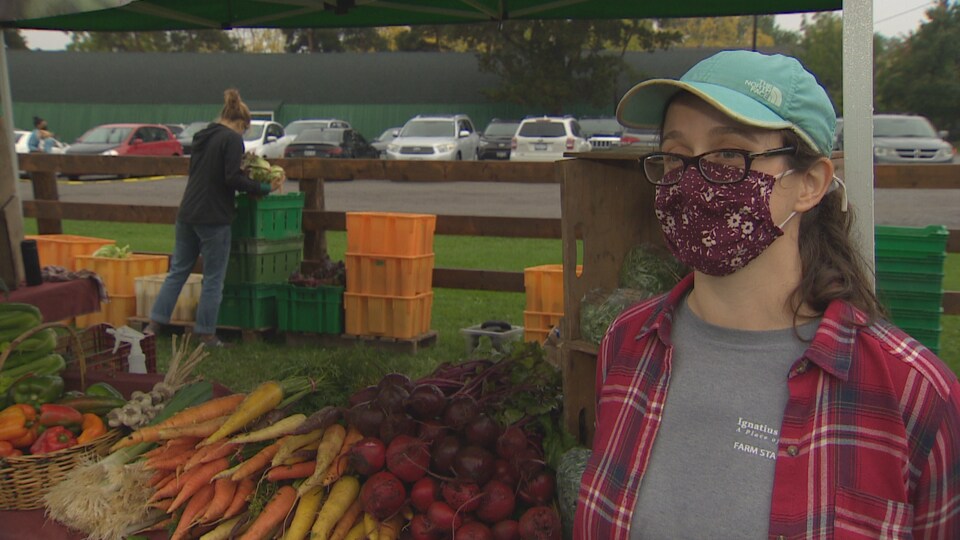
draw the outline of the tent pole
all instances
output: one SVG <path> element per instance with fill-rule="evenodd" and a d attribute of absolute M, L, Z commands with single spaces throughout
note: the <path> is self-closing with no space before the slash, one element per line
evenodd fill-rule
<path fill-rule="evenodd" d="M 12 101 L 6 56 L 6 47 L 2 32 L 0 32 L 0 277 L 11 291 L 25 278 L 19 245 L 23 237 L 23 226 L 22 205 L 17 193 L 18 185 L 17 179 L 18 175 L 17 158 L 15 150 L 14 129 L 11 100 Z"/>
<path fill-rule="evenodd" d="M 871 270 L 868 275 L 873 276 L 875 247 L 874 240 L 874 175 L 873 152 L 873 9 L 872 0 L 843 0 L 843 72 L 844 136 L 844 172 L 849 200 L 857 213 L 854 235 L 858 241 L 861 254 Z M 857 134 L 850 137 L 845 134 Z"/>

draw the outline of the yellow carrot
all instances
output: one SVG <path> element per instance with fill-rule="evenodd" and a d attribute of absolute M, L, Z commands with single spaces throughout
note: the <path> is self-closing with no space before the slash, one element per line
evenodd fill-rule
<path fill-rule="evenodd" d="M 396 540 L 399 536 L 401 528 L 403 524 L 403 517 L 398 513 L 381 522 L 378 531 L 378 540 Z"/>
<path fill-rule="evenodd" d="M 349 465 L 348 454 L 354 445 L 363 438 L 363 434 L 354 426 L 350 426 L 347 431 L 340 450 L 337 455 L 324 473 L 321 482 L 321 486 L 329 486 L 339 479 L 346 471 Z"/>
<path fill-rule="evenodd" d="M 282 419 L 263 429 L 244 434 L 231 438 L 229 442 L 238 443 L 259 442 L 278 438 L 291 432 L 304 422 L 308 418 L 303 414 L 294 414 Z"/>
<path fill-rule="evenodd" d="M 305 481 L 299 488 L 298 493 L 302 494 L 313 487 L 320 485 L 327 469 L 337 456 L 342 448 L 346 432 L 345 428 L 339 424 L 332 424 L 325 431 L 317 450 L 316 459 L 317 464 L 314 474 Z"/>
<path fill-rule="evenodd" d="M 343 540 L 361 540 L 366 537 L 366 535 L 364 519 L 359 519 L 349 531 Z"/>
<path fill-rule="evenodd" d="M 310 491 L 299 499 L 294 516 L 282 540 L 303 540 L 311 531 L 311 527 L 315 520 L 319 509 L 323 501 L 325 491 L 321 488 L 317 488 Z"/>
<path fill-rule="evenodd" d="M 363 512 L 362 505 L 358 496 L 351 504 L 337 523 L 330 535 L 329 540 L 344 540 L 352 529 L 357 523 Z"/>
<path fill-rule="evenodd" d="M 282 440 L 282 444 L 272 457 L 271 466 L 281 465 L 283 461 L 296 451 L 305 446 L 321 439 L 325 431 L 318 429 L 302 435 L 285 436 Z"/>
<path fill-rule="evenodd" d="M 320 510 L 311 530 L 311 538 L 315 540 L 328 540 L 331 532 L 353 502 L 357 499 L 360 489 L 359 480 L 353 476 L 345 476 L 333 484 L 328 498 Z"/>
<path fill-rule="evenodd" d="M 201 536 L 199 540 L 226 540 L 231 537 L 234 529 L 242 518 L 242 516 L 237 516 L 222 522 L 214 529 Z"/>
<path fill-rule="evenodd" d="M 368 512 L 364 512 L 363 517 L 363 522 L 365 537 L 371 540 L 378 540 L 378 532 L 379 522 L 377 518 Z"/>
<path fill-rule="evenodd" d="M 284 399 L 284 388 L 277 381 L 266 381 L 246 396 L 236 409 L 221 426 L 199 444 L 205 445 L 211 444 L 227 437 L 240 430 L 277 406 Z"/>

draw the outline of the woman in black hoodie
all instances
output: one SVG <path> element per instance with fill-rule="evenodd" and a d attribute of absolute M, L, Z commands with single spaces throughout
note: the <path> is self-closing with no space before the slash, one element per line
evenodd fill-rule
<path fill-rule="evenodd" d="M 245 146 L 242 135 L 250 125 L 251 117 L 249 109 L 234 88 L 224 92 L 225 102 L 218 120 L 196 134 L 193 140 L 188 182 L 180 205 L 175 228 L 175 245 L 168 275 L 152 308 L 147 332 L 158 332 L 162 324 L 168 323 L 182 288 L 199 256 L 203 256 L 203 281 L 194 330 L 205 346 L 220 347 L 224 346 L 215 333 L 231 242 L 231 223 L 234 217 L 234 199 L 236 190 L 256 195 L 264 195 L 279 188 L 285 178 L 281 177 L 272 183 L 260 183 L 249 178 L 240 168 Z"/>

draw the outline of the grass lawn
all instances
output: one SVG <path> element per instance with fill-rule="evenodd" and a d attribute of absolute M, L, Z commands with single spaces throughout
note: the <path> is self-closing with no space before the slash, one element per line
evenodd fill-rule
<path fill-rule="evenodd" d="M 440 362 L 458 360 L 465 355 L 465 343 L 458 330 L 491 319 L 504 320 L 517 325 L 523 325 L 524 294 L 446 289 L 435 289 L 431 326 L 440 333 L 437 344 L 415 355 L 399 355 L 361 347 L 321 349 L 309 347 L 289 347 L 276 343 L 245 344 L 229 350 L 217 351 L 201 369 L 205 375 L 237 390 L 245 390 L 257 382 L 289 372 L 323 374 L 330 393 L 327 404 L 342 396 L 344 390 L 375 382 L 384 373 L 395 370 L 402 371 L 412 376 L 429 372 Z M 436 267 L 522 271 L 524 267 L 562 262 L 560 240 L 437 236 L 435 240 Z M 173 244 L 173 226 L 159 225 L 78 221 L 64 221 L 64 233 L 115 239 L 121 245 L 128 244 L 136 251 L 171 252 Z M 943 316 L 940 355 L 956 373 L 960 373 L 960 316 Z M 960 254 L 947 254 L 944 289 L 960 291 Z M 327 234 L 329 254 L 335 260 L 342 259 L 345 249 L 345 232 L 331 232 Z M 162 340 L 159 346 L 161 365 L 169 354 L 169 338 Z M 35 219 L 27 219 L 25 224 L 28 234 L 36 231 Z"/>

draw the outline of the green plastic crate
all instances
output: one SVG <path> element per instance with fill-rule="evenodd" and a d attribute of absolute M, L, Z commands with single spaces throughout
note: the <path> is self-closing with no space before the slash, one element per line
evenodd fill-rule
<path fill-rule="evenodd" d="M 902 310 L 907 310 L 931 312 L 937 311 L 941 309 L 943 296 L 942 293 L 914 292 L 904 292 L 892 290 L 886 290 L 880 289 L 878 293 L 881 303 L 891 311 Z"/>
<path fill-rule="evenodd" d="M 893 323 L 899 327 L 932 331 L 939 331 L 941 324 L 942 308 L 929 311 L 921 310 L 899 309 L 891 309 L 891 318 Z"/>
<path fill-rule="evenodd" d="M 236 215 L 232 225 L 232 235 L 234 239 L 252 238 L 267 239 L 281 239 L 295 237 L 302 234 L 302 214 L 304 203 L 304 194 L 300 192 L 278 195 L 270 195 L 259 198 L 252 198 L 245 194 L 238 194 L 236 198 Z"/>
<path fill-rule="evenodd" d="M 940 328 L 933 330 L 918 328 L 900 328 L 906 333 L 921 343 L 935 354 L 939 354 L 939 345 L 941 332 Z"/>
<path fill-rule="evenodd" d="M 876 267 L 879 272 L 885 272 L 919 274 L 927 276 L 942 275 L 947 254 L 921 254 L 914 256 L 908 254 L 877 250 L 876 256 Z"/>
<path fill-rule="evenodd" d="M 258 283 L 285 283 L 293 272 L 299 269 L 303 251 L 303 235 L 291 238 L 278 240 L 256 239 L 240 239 L 232 242 L 225 282 L 231 285 Z"/>
<path fill-rule="evenodd" d="M 878 270 L 876 274 L 877 282 L 877 288 L 882 291 L 886 290 L 902 292 L 918 292 L 938 294 L 942 295 L 943 290 L 942 285 L 944 275 L 942 272 L 938 274 L 913 274 L 907 273 L 882 271 Z"/>
<path fill-rule="evenodd" d="M 946 244 L 949 233 L 946 227 L 941 225 L 933 225 L 925 227 L 906 227 L 884 226 L 877 225 L 875 229 L 875 244 L 877 251 L 891 252 L 905 254 L 900 256 L 923 254 L 944 254 L 946 250 Z"/>
<path fill-rule="evenodd" d="M 251 284 L 247 285 L 224 285 L 218 320 L 218 325 L 258 329 L 275 327 L 277 323 L 277 285 Z"/>
<path fill-rule="evenodd" d="M 288 284 L 279 287 L 277 298 L 278 320 L 278 329 L 282 331 L 301 332 L 329 334 L 341 334 L 343 330 L 343 296 L 344 288 L 338 286 L 300 287 Z"/>

